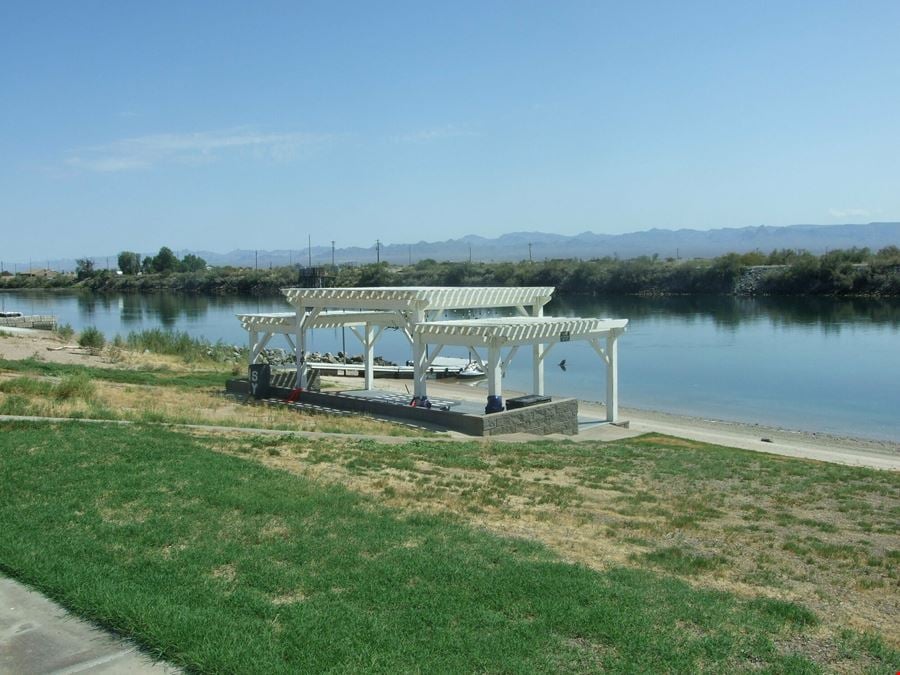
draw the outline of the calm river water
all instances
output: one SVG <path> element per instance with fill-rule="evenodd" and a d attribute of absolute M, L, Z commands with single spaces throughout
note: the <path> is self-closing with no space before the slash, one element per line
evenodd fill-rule
<path fill-rule="evenodd" d="M 630 327 L 619 343 L 621 405 L 712 418 L 896 441 L 900 440 L 900 299 L 763 298 L 743 299 L 722 297 L 626 298 L 558 298 L 548 306 L 547 314 L 628 318 Z M 233 315 L 243 312 L 289 311 L 283 298 L 215 298 L 174 295 L 94 295 L 69 292 L 24 291 L 0 293 L 0 300 L 7 310 L 52 314 L 77 329 L 96 325 L 107 337 L 159 326 L 233 344 L 245 344 L 246 336 Z M 604 367 L 598 356 L 584 342 L 558 344 L 548 358 L 546 393 L 602 401 L 605 394 Z M 338 330 L 313 331 L 310 349 L 337 352 L 345 337 L 348 353 L 360 353 L 355 338 Z M 522 353 L 511 363 L 503 388 L 522 390 L 530 389 L 530 354 Z M 401 364 L 410 356 L 404 339 L 394 331 L 386 331 L 375 352 Z M 566 371 L 555 365 L 566 358 Z M 273 339 L 271 346 L 287 347 Z M 466 356 L 452 351 L 442 355 Z"/>

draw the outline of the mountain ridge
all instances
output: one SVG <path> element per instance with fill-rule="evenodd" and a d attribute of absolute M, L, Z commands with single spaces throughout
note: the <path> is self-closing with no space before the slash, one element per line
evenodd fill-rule
<path fill-rule="evenodd" d="M 658 255 L 663 258 L 708 258 L 731 252 L 742 253 L 758 250 L 767 253 L 774 249 L 804 249 L 817 254 L 840 248 L 865 247 L 875 250 L 891 245 L 900 246 L 900 222 L 874 222 L 862 224 L 768 226 L 764 225 L 706 230 L 653 228 L 624 234 L 609 234 L 586 231 L 572 236 L 540 231 L 514 231 L 491 238 L 475 233 L 441 241 L 382 244 L 378 253 L 375 245 L 342 247 L 334 249 L 334 262 L 362 264 L 384 261 L 394 264 L 406 264 L 429 258 L 441 261 L 501 262 L 563 258 L 589 259 L 607 257 L 629 258 Z M 263 250 L 237 248 L 225 253 L 207 250 L 185 249 L 175 251 L 180 258 L 189 253 L 200 256 L 210 264 L 265 268 L 292 264 L 299 265 L 326 265 L 332 263 L 332 247 L 313 245 L 310 252 L 307 248 Z M 75 260 L 48 260 L 52 269 L 74 269 Z M 117 254 L 93 256 L 98 269 L 103 269 L 107 257 L 114 268 Z M 14 264 L 25 270 L 23 263 L 7 263 L 5 269 L 10 270 Z M 45 261 L 35 261 L 34 268 Z M 154 255 L 156 251 L 141 254 Z"/>

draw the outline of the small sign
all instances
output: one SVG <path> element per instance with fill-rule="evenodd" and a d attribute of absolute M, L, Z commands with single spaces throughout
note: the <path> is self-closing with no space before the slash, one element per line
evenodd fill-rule
<path fill-rule="evenodd" d="M 570 331 L 563 331 L 560 333 L 559 340 L 561 342 L 566 342 L 570 341 Z"/>

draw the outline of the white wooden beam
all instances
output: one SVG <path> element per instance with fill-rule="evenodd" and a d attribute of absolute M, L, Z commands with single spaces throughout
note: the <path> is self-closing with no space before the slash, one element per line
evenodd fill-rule
<path fill-rule="evenodd" d="M 607 338 L 607 346 L 606 351 L 608 359 L 607 364 L 607 389 L 606 398 L 607 422 L 614 423 L 618 421 L 618 373 L 617 350 L 617 333 L 613 330 Z"/>
<path fill-rule="evenodd" d="M 503 406 L 502 399 L 502 378 L 500 346 L 496 341 L 489 343 L 488 352 L 487 374 L 488 382 L 488 403 L 486 407 L 486 412 L 501 410 Z"/>
<path fill-rule="evenodd" d="M 436 358 L 440 353 L 444 345 L 438 344 L 435 349 L 428 357 L 425 364 L 426 372 L 429 367 L 430 369 Z"/>
<path fill-rule="evenodd" d="M 545 347 L 543 343 L 537 343 L 532 345 L 532 370 L 533 380 L 532 393 L 536 395 L 543 395 L 545 386 L 544 369 L 544 365 Z M 532 307 L 531 315 L 535 317 L 543 317 L 543 306 L 535 303 Z"/>
<path fill-rule="evenodd" d="M 367 323 L 364 328 L 364 337 L 363 344 L 364 352 L 363 356 L 364 360 L 364 372 L 365 387 L 366 391 L 374 389 L 374 349 L 375 335 L 372 325 Z"/>
<path fill-rule="evenodd" d="M 515 356 L 519 348 L 518 344 L 517 346 L 512 347 L 509 351 L 505 359 L 502 361 L 501 368 L 502 375 L 506 376 L 505 375 L 508 367 L 510 363 Z"/>
<path fill-rule="evenodd" d="M 609 356 L 607 352 L 601 345 L 599 338 L 594 338 L 590 340 L 589 339 L 589 343 L 598 354 L 604 362 L 608 366 L 610 362 Z"/>

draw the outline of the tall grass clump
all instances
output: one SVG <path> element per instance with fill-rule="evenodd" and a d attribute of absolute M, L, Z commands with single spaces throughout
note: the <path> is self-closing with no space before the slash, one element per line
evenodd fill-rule
<path fill-rule="evenodd" d="M 17 394 L 29 396 L 48 396 L 52 391 L 52 386 L 49 382 L 28 377 L 18 377 L 0 382 L 0 392 L 10 394 Z"/>
<path fill-rule="evenodd" d="M 69 323 L 65 323 L 57 326 L 55 330 L 56 333 L 62 340 L 67 341 L 71 340 L 75 332 L 73 328 Z"/>
<path fill-rule="evenodd" d="M 88 327 L 81 332 L 78 339 L 79 346 L 95 350 L 102 349 L 105 344 L 105 338 L 102 332 L 95 327 Z"/>
<path fill-rule="evenodd" d="M 55 385 L 52 392 L 55 398 L 59 400 L 71 400 L 78 399 L 89 401 L 94 397 L 96 387 L 94 383 L 86 373 L 80 372 L 65 376 L 59 383 Z"/>
<path fill-rule="evenodd" d="M 164 330 L 156 328 L 137 332 L 131 331 L 125 341 L 129 349 L 140 351 L 149 351 L 153 353 L 177 356 L 188 362 L 205 361 L 203 360 L 222 361 L 232 356 L 232 348 L 220 341 L 213 343 L 205 339 L 192 337 L 188 333 L 181 331 Z"/>

